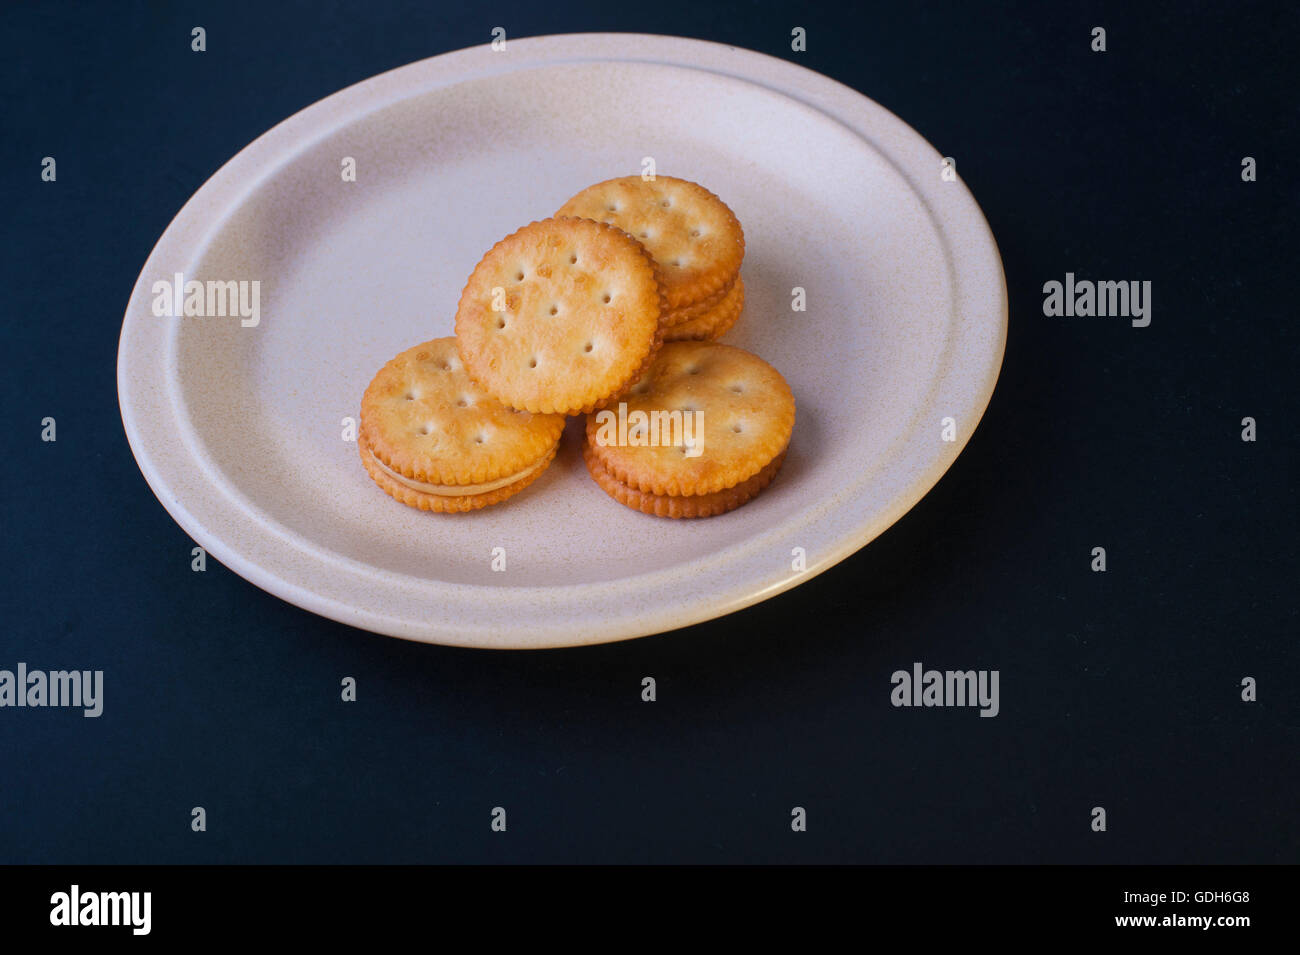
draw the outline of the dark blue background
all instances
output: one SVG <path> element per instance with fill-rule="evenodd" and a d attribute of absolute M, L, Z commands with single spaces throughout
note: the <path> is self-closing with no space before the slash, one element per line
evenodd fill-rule
<path fill-rule="evenodd" d="M 103 668 L 106 711 L 95 721 L 68 710 L 0 710 L 0 862 L 523 861 L 1231 862 L 1297 860 L 1296 547 L 1295 74 L 1289 70 L 1297 19 L 1251 3 L 1138 12 L 1131 5 L 883 5 L 527 3 L 504 0 L 480 15 L 459 4 L 21 4 L 3 12 L 4 354 L 0 668 Z M 121 432 L 114 378 L 119 323 L 136 274 L 176 211 L 233 153 L 286 116 L 347 85 L 411 61 L 486 41 L 497 24 L 514 36 L 613 29 L 701 37 L 787 57 L 855 87 L 897 113 L 958 164 L 1002 247 L 1012 323 L 1002 378 L 984 421 L 954 468 L 910 514 L 862 552 L 793 592 L 719 621 L 623 644 L 566 651 L 495 653 L 422 646 L 354 631 L 276 600 L 210 560 L 207 574 L 190 572 L 190 542 L 149 492 Z M 1002 714 L 891 708 L 889 674 L 918 660 L 929 666 L 1000 669 Z M 1041 284 L 1065 275 L 1153 281 L 1153 323 L 1043 317 Z M 488 831 L 493 805 L 509 809 L 508 834 Z M 789 831 L 791 806 L 808 807 L 808 833 Z M 338 701 L 342 676 L 358 678 L 359 702 Z M 659 702 L 639 702 L 642 676 L 658 678 Z M 1090 28 L 1107 27 L 1109 52 L 1090 52 Z M 808 28 L 808 53 L 788 49 L 793 25 Z M 58 418 L 58 443 L 38 440 L 43 416 Z M 1092 806 L 1108 808 L 1109 832 L 1090 831 Z M 190 807 L 207 807 L 208 832 L 190 831 Z M 1259 420 L 1257 444 L 1238 439 L 1244 415 Z M 1109 572 L 1088 570 L 1095 545 L 1108 548 Z M 190 52 L 191 26 L 207 28 L 207 53 Z M 1259 702 L 1240 702 L 1239 681 L 1259 680 Z M 58 183 L 39 180 L 44 155 L 57 157 Z M 1244 155 L 1258 159 L 1259 182 L 1240 181 Z"/>

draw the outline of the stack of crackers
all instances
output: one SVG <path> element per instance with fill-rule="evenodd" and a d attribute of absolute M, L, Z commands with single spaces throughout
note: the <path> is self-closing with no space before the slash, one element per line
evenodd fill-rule
<path fill-rule="evenodd" d="M 639 240 L 659 265 L 665 306 L 660 319 L 664 341 L 717 339 L 738 321 L 744 302 L 744 286 L 739 274 L 745 248 L 742 227 L 729 207 L 710 191 L 690 181 L 659 177 L 649 183 L 638 176 L 607 181 L 585 189 L 563 205 L 556 215 L 584 218 L 611 224 Z"/>
<path fill-rule="evenodd" d="M 484 255 L 468 279 L 456 311 L 455 336 L 426 342 L 399 354 L 379 371 L 363 395 L 358 445 L 363 465 L 381 490 L 411 507 L 442 513 L 466 512 L 503 502 L 536 481 L 555 457 L 567 415 L 586 414 L 583 455 L 594 481 L 614 499 L 644 513 L 675 518 L 719 515 L 749 501 L 771 482 L 783 462 L 794 424 L 795 401 L 782 375 L 756 355 L 715 341 L 739 319 L 744 303 L 742 227 L 726 203 L 699 184 L 668 177 L 632 176 L 592 185 L 564 203 L 554 218 L 531 223 L 498 242 Z"/>

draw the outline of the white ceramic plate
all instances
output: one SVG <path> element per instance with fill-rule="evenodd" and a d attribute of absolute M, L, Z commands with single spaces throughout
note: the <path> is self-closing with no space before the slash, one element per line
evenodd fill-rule
<path fill-rule="evenodd" d="M 577 645 L 645 635 L 716 617 L 779 594 L 854 553 L 900 517 L 934 485 L 966 443 L 987 405 L 1001 364 L 1006 334 L 1006 294 L 1000 258 L 987 224 L 964 184 L 941 177 L 942 156 L 897 117 L 849 88 L 781 59 L 705 42 L 658 36 L 583 34 L 516 40 L 443 55 L 388 72 L 328 97 L 268 131 L 221 168 L 180 211 L 150 255 L 131 296 L 120 341 L 117 385 L 126 434 L 147 482 L 180 525 L 216 558 L 258 586 L 310 611 L 378 633 L 437 643 L 499 648 Z M 799 404 L 787 463 L 767 492 L 737 511 L 705 521 L 674 521 L 641 515 L 608 498 L 585 473 L 572 420 L 557 461 L 530 489 L 504 505 L 457 517 L 421 513 L 396 503 L 372 485 L 343 429 L 374 372 L 399 350 L 452 332 L 454 309 L 467 275 L 492 243 L 528 221 L 549 216 L 572 194 L 596 180 L 642 172 L 644 157 L 653 157 L 658 172 L 702 182 L 729 203 L 746 229 L 746 312 L 724 340 L 760 354 L 785 375 Z M 259 324 L 246 328 L 238 317 L 156 317 L 154 283 L 177 273 L 192 281 L 260 281 Z M 791 310 L 793 288 L 806 291 L 807 311 Z M 355 160 L 356 182 L 341 176 L 345 156 Z M 944 418 L 954 419 L 955 441 L 942 440 Z"/>

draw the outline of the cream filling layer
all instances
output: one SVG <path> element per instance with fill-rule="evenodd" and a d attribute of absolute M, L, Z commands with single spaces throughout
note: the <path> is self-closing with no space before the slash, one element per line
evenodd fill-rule
<path fill-rule="evenodd" d="M 549 460 L 549 452 L 536 463 L 514 474 L 491 481 L 477 484 L 459 485 L 442 485 L 426 483 L 405 476 L 391 469 L 375 456 L 372 451 L 368 451 L 371 458 L 379 468 L 397 482 L 413 490 L 445 497 L 460 497 L 486 493 L 512 484 L 541 470 Z"/>

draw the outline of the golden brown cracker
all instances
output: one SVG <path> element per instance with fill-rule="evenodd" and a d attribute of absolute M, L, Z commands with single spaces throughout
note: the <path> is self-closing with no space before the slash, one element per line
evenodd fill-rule
<path fill-rule="evenodd" d="M 713 342 L 666 342 L 644 376 L 605 410 L 630 421 L 639 413 L 643 420 L 670 419 L 675 412 L 682 423 L 691 414 L 692 428 L 698 439 L 699 454 L 687 454 L 683 445 L 669 442 L 661 432 L 657 446 L 636 445 L 608 430 L 614 419 L 604 412 L 587 416 L 586 435 L 596 460 L 621 484 L 652 495 L 694 495 L 718 492 L 747 481 L 770 463 L 788 445 L 795 418 L 795 400 L 784 378 L 760 357 L 735 347 Z"/>
<path fill-rule="evenodd" d="M 455 326 L 459 352 L 469 374 L 481 387 L 506 405 L 537 413 L 577 414 L 622 391 L 635 378 L 661 342 L 659 325 L 663 304 L 659 270 L 643 247 L 621 231 L 604 224 L 570 216 L 531 223 L 495 244 L 473 270 L 460 299 Z"/>
<path fill-rule="evenodd" d="M 613 179 L 590 186 L 568 200 L 556 215 L 576 216 L 608 223 L 639 239 L 661 267 L 667 310 L 677 309 L 706 299 L 731 281 L 740 268 L 745 249 L 743 229 L 733 212 L 718 196 L 696 183 L 664 175 L 648 180 L 639 175 Z"/>
<path fill-rule="evenodd" d="M 499 501 L 523 488 L 545 469 L 536 466 L 554 455 L 565 422 L 562 415 L 539 415 L 507 408 L 476 385 L 461 363 L 454 338 L 446 337 L 426 342 L 404 351 L 384 365 L 369 384 L 362 398 L 358 442 L 368 473 L 386 491 L 409 505 L 436 510 L 467 510 Z M 431 494 L 405 485 L 403 481 L 450 487 L 490 484 L 528 471 L 527 477 L 502 487 L 467 496 Z M 445 500 L 441 507 L 423 500 L 432 496 Z"/>

